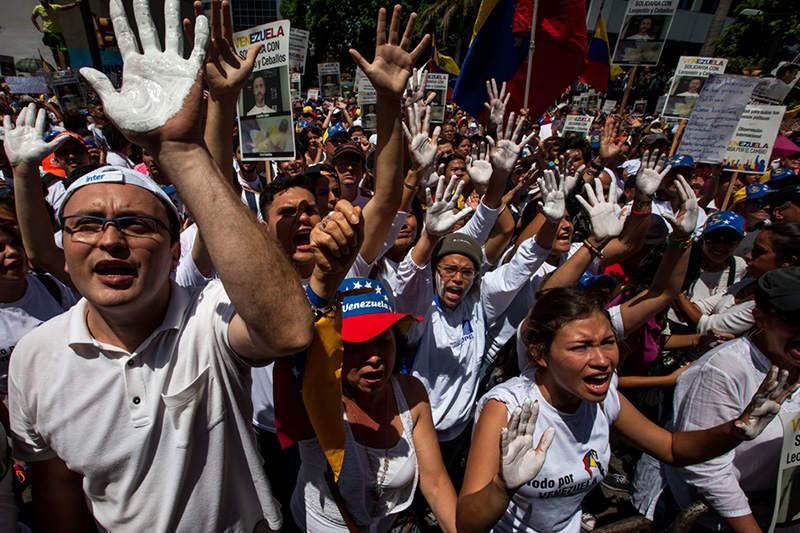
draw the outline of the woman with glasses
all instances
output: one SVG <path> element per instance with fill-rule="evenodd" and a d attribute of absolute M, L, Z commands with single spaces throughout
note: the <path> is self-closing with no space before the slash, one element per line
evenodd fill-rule
<path fill-rule="evenodd" d="M 745 257 L 747 277 L 724 291 L 693 302 L 683 294 L 675 302 L 675 307 L 686 319 L 689 325 L 696 328 L 697 333 L 705 333 L 713 329 L 721 333 L 736 335 L 742 334 L 754 325 L 752 312 L 755 305 L 754 299 L 757 280 L 764 274 L 778 268 L 800 265 L 800 223 L 780 223 L 765 227 L 760 231 L 753 244 L 752 248 Z"/>

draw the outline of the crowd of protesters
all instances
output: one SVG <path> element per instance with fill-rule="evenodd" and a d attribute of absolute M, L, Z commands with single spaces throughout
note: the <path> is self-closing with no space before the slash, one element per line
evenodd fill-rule
<path fill-rule="evenodd" d="M 95 92 L 86 110 L 65 112 L 57 104 L 0 96 L 4 117 L 0 161 L 0 332 L 0 530 L 69 531 L 580 531 L 601 525 L 590 503 L 603 488 L 623 493 L 653 529 L 692 519 L 695 530 L 766 530 L 772 513 L 782 430 L 778 412 L 796 412 L 800 351 L 800 151 L 775 160 L 764 176 L 731 173 L 671 151 L 671 129 L 657 118 L 633 118 L 624 108 L 596 116 L 589 135 L 558 134 L 571 110 L 566 100 L 539 117 L 506 109 L 507 87 L 487 79 L 487 111 L 475 118 L 450 104 L 441 125 L 432 125 L 424 72 L 416 70 L 431 38 L 412 43 L 415 13 L 403 28 L 401 9 L 379 10 L 375 51 L 349 51 L 376 91 L 376 130 L 365 130 L 352 100 L 296 100 L 296 157 L 287 161 L 243 160 L 235 115 L 237 96 L 251 74 L 259 45 L 241 59 L 233 50 L 229 5 L 213 0 L 210 25 L 197 1 L 195 21 L 182 21 L 193 47 L 185 59 L 177 1 L 165 2 L 165 48 L 161 47 L 146 1 L 134 2 L 141 52 L 119 0 L 110 3 L 124 69 L 119 91 L 99 71 L 81 69 Z M 680 514 L 699 499 L 706 509 L 699 518 Z M 319 400 L 332 385 L 336 401 Z"/>

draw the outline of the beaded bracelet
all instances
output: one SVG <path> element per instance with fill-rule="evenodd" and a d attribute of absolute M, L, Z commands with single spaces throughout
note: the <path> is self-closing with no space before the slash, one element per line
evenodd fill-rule
<path fill-rule="evenodd" d="M 651 214 L 652 213 L 652 209 L 645 211 L 639 211 L 632 209 L 631 210 L 631 214 L 635 216 L 647 216 Z"/>
<path fill-rule="evenodd" d="M 587 247 L 593 255 L 594 255 L 599 258 L 604 258 L 604 255 L 602 251 L 593 245 L 587 240 L 589 239 L 585 239 L 584 241 L 583 239 L 583 245 Z"/>

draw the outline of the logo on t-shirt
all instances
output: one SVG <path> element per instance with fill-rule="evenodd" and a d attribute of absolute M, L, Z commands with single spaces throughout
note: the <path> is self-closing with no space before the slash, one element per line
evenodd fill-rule
<path fill-rule="evenodd" d="M 601 478 L 605 477 L 604 469 L 599 459 L 598 453 L 594 449 L 590 449 L 585 455 L 583 459 L 584 468 L 591 478 L 592 476 L 592 472 L 591 468 L 595 468 L 600 472 Z"/>

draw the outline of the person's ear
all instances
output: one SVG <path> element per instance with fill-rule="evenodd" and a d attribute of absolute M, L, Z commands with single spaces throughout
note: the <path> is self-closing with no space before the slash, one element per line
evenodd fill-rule
<path fill-rule="evenodd" d="M 171 264 L 171 271 L 176 271 L 180 259 L 181 253 L 181 243 L 179 237 L 172 246 L 171 253 L 172 253 Z"/>
<path fill-rule="evenodd" d="M 766 313 L 757 307 L 753 307 L 752 314 L 755 324 L 759 329 L 766 330 L 769 325 L 771 321 L 771 313 Z"/>
<path fill-rule="evenodd" d="M 536 345 L 530 344 L 528 346 L 529 354 L 531 358 L 537 366 L 541 368 L 545 368 L 548 366 L 547 359 L 544 354 L 540 351 Z"/>

